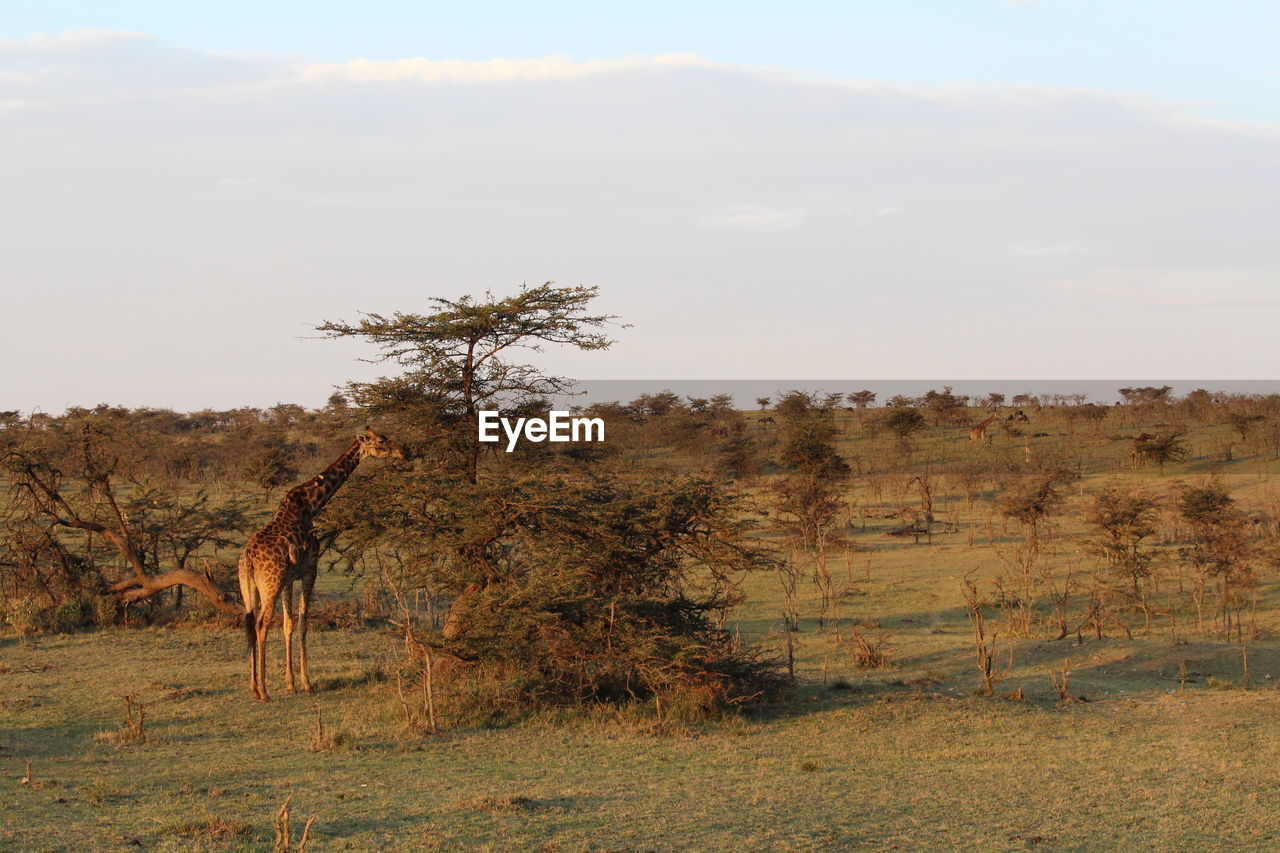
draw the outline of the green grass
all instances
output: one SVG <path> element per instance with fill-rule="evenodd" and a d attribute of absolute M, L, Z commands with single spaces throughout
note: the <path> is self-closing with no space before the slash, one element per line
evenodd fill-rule
<path fill-rule="evenodd" d="M 1264 577 L 1257 620 L 1263 635 L 1248 647 L 1252 687 L 1243 686 L 1241 646 L 1160 622 L 1149 632 L 1057 641 L 1040 636 L 1013 641 L 1013 667 L 996 692 L 1022 691 L 1023 701 L 974 696 L 978 673 L 959 592 L 964 574 L 991 575 L 1000 565 L 988 539 L 1013 541 L 985 499 L 967 503 L 944 468 L 987 453 L 1023 454 L 1021 439 L 997 436 L 994 449 L 972 449 L 961 430 L 937 428 L 917 440 L 914 454 L 939 470 L 934 513 L 955 516 L 960 528 L 919 544 L 888 537 L 885 511 L 917 497 L 889 481 L 877 497 L 864 476 L 849 488 L 867 513 L 851 529 L 858 550 L 832 560 L 840 596 L 836 623 L 817 629 L 817 589 L 803 581 L 796 689 L 779 705 L 742 717 L 696 726 L 663 726 L 633 710 L 551 714 L 498 729 L 456 731 L 428 738 L 406 736 L 391 689 L 376 680 L 393 641 L 373 629 L 312 631 L 314 698 L 283 693 L 279 631 L 272 633 L 271 705 L 249 701 L 241 634 L 208 626 L 0 638 L 0 848 L 63 851 L 127 849 L 210 851 L 271 849 L 274 813 L 291 795 L 295 835 L 313 814 L 311 850 L 805 850 L 854 849 L 1106 850 L 1273 849 L 1280 847 L 1279 778 L 1280 583 Z M 1225 427 L 1199 427 L 1192 436 L 1194 457 L 1164 473 L 1130 470 L 1127 444 L 1112 437 L 1138 428 L 1109 423 L 1068 438 L 1051 426 L 1032 451 L 1074 453 L 1087 477 L 1072 487 L 1050 559 L 1059 567 L 1091 565 L 1074 545 L 1086 496 L 1111 481 L 1128 481 L 1164 495 L 1215 470 L 1249 509 L 1268 508 L 1275 492 L 1270 454 L 1238 452 L 1231 463 L 1214 458 Z M 746 582 L 747 602 L 729 623 L 746 639 L 779 646 L 780 593 L 776 578 L 758 574 Z M 891 636 L 889 668 L 857 669 L 847 647 L 849 626 L 872 621 Z M 124 719 L 123 694 L 138 694 L 147 705 L 145 743 L 112 742 Z M 849 431 L 841 450 L 880 461 L 892 442 Z M 1069 689 L 1089 701 L 1061 706 L 1049 676 L 1069 661 Z M 350 595 L 345 579 L 328 575 L 320 586 L 330 600 Z M 315 738 L 317 708 L 325 721 L 326 738 Z M 19 784 L 31 761 L 31 784 Z"/>
<path fill-rule="evenodd" d="M 534 720 L 499 730 L 458 732 L 427 739 L 401 739 L 389 698 L 357 685 L 257 705 L 245 694 L 237 638 L 232 632 L 117 630 L 4 644 L 4 662 L 51 664 L 39 674 L 8 673 L 0 739 L 0 844 L 23 850 L 119 849 L 134 837 L 154 850 L 251 850 L 270 845 L 274 810 L 292 794 L 295 826 L 315 814 L 312 850 L 425 849 L 829 849 L 836 846 L 995 849 L 1061 849 L 1200 849 L 1229 845 L 1260 848 L 1280 844 L 1280 820 L 1269 805 L 1280 790 L 1273 769 L 1280 757 L 1280 695 L 1273 689 L 1208 690 L 1206 672 L 1231 681 L 1235 659 L 1212 647 L 1188 647 L 1158 655 L 1149 643 L 1105 642 L 1082 646 L 1071 685 L 1096 701 L 1059 708 L 1051 701 L 1046 661 L 1059 656 L 1042 642 L 1020 649 L 1018 675 L 1031 702 L 980 699 L 966 694 L 964 678 L 923 687 L 898 684 L 920 667 L 869 676 L 839 668 L 854 689 L 832 690 L 810 682 L 787 706 L 766 715 L 692 728 L 649 730 L 617 712 Z M 382 644 L 373 632 L 324 632 L 315 637 L 321 682 L 357 678 L 375 662 Z M 127 689 L 148 699 L 148 743 L 119 746 L 98 742 L 93 735 L 118 726 Z M 315 705 L 351 738 L 341 749 L 311 751 Z M 1175 654 L 1191 658 L 1194 682 L 1179 694 Z M 1259 649 L 1254 678 L 1275 672 L 1280 659 Z M 936 660 L 932 670 L 962 669 L 958 660 Z M 34 785 L 17 784 L 30 759 Z"/>

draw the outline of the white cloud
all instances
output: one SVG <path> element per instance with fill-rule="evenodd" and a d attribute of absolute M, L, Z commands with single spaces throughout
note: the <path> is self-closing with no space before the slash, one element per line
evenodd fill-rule
<path fill-rule="evenodd" d="M 1044 286 L 1073 300 L 1092 305 L 1109 305 L 1118 309 L 1130 306 L 1151 309 L 1280 308 L 1280 274 L 1276 270 L 1229 268 L 1207 269 L 1133 268 L 1091 270 L 1080 278 L 1049 281 Z"/>
<path fill-rule="evenodd" d="M 734 67 L 689 54 L 672 54 L 652 56 L 637 56 L 620 59 L 576 61 L 567 55 L 554 55 L 537 58 L 498 58 L 484 61 L 415 58 L 386 61 L 359 59 L 343 63 L 324 63 L 305 65 L 296 69 L 296 74 L 303 80 L 325 82 L 339 81 L 359 83 L 377 82 L 381 83 L 410 81 L 430 85 L 460 85 L 531 80 L 540 81 L 567 79 L 637 70 L 688 69 L 729 69 Z"/>
<path fill-rule="evenodd" d="M 1010 248 L 1009 252 L 1014 255 L 1028 257 L 1039 257 L 1061 255 L 1073 255 L 1089 253 L 1089 248 L 1073 243 L 1065 243 L 1032 242 L 1017 245 Z"/>
<path fill-rule="evenodd" d="M 610 354 L 547 355 L 549 368 L 582 376 L 803 376 L 829 372 L 878 376 L 1005 375 L 1011 363 L 1025 376 L 1178 373 L 1184 364 L 1223 376 L 1280 374 L 1280 357 L 1260 349 L 1279 322 L 1274 187 L 1280 184 L 1280 129 L 1195 120 L 1173 105 L 1104 93 L 1017 86 L 908 89 L 874 81 L 818 81 L 777 69 L 744 68 L 686 56 L 580 61 L 557 57 L 469 62 L 427 59 L 316 65 L 273 56 L 229 55 L 178 47 L 142 34 L 90 33 L 0 42 L 0 249 L 15 315 L 57 304 L 65 338 L 108 345 L 129 327 L 128 349 L 93 366 L 52 353 L 39 374 L 6 376 L 11 407 L 111 400 L 193 405 L 325 399 L 332 385 L 358 373 L 351 348 L 300 340 L 312 323 L 369 310 L 420 310 L 426 297 L 547 280 L 600 284 L 606 310 L 636 324 Z M 47 350 L 38 328 L 14 327 L 0 342 L 0 363 L 22 363 L 26 352 Z M 1064 366 L 1061 343 L 1097 329 L 1097 341 Z M 236 396 L 237 376 L 262 376 L 261 399 Z M 779 310 L 804 305 L 804 331 L 778 323 Z M 1197 308 L 1215 311 L 1215 328 L 1196 326 Z M 1194 362 L 1184 352 L 1188 340 L 1204 343 Z M 171 386 L 181 400 L 148 396 Z"/>
<path fill-rule="evenodd" d="M 801 208 L 776 208 L 764 205 L 739 205 L 720 209 L 705 216 L 702 221 L 710 227 L 747 230 L 752 231 L 777 231 L 793 229 L 803 225 L 808 217 L 808 210 Z"/>
<path fill-rule="evenodd" d="M 28 52 L 51 55 L 78 56 L 90 51 L 140 44 L 158 44 L 159 40 L 152 36 L 141 32 L 90 28 L 84 28 L 52 34 L 36 33 L 24 40 L 0 39 L 0 50 L 7 52 Z"/>

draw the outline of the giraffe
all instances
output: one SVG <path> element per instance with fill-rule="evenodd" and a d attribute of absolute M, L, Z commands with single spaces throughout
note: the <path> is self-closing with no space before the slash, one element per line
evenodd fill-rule
<path fill-rule="evenodd" d="M 265 675 L 265 645 L 277 598 L 282 601 L 285 654 L 286 689 L 295 693 L 292 640 L 295 626 L 300 627 L 300 677 L 302 690 L 311 692 L 306 649 L 308 611 L 317 574 L 318 544 L 311 525 L 314 518 L 366 457 L 407 458 L 404 449 L 366 426 L 365 431 L 323 472 L 287 491 L 271 521 L 247 540 L 239 560 L 239 583 L 245 609 L 244 626 L 250 654 L 250 691 L 259 701 L 269 701 Z M 293 612 L 293 590 L 295 581 L 301 581 L 301 596 L 296 623 Z"/>
<path fill-rule="evenodd" d="M 988 443 L 986 432 L 988 426 L 998 418 L 998 415 L 993 415 L 982 421 L 969 430 L 969 439 L 971 443 L 978 443 L 984 445 Z"/>
<path fill-rule="evenodd" d="M 1141 466 L 1146 451 L 1148 447 L 1147 443 L 1158 436 L 1143 431 L 1133 439 L 1131 449 L 1131 462 L 1133 470 L 1138 470 Z"/>

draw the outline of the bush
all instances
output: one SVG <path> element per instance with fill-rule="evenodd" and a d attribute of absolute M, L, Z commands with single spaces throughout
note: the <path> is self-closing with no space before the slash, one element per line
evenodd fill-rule
<path fill-rule="evenodd" d="M 923 415 L 917 409 L 904 407 L 893 407 L 880 412 L 867 423 L 868 428 L 874 432 L 887 431 L 904 440 L 914 433 L 926 428 L 927 424 Z"/>
<path fill-rule="evenodd" d="M 663 716 L 685 719 L 713 713 L 763 694 L 778 682 L 778 667 L 755 651 L 740 648 L 723 625 L 727 610 L 739 601 L 738 585 L 743 572 L 771 566 L 773 561 L 747 538 L 737 501 L 712 482 L 696 478 L 595 471 L 522 478 L 496 476 L 477 485 L 424 477 L 418 486 L 435 494 L 435 500 L 403 500 L 402 507 L 428 506 L 431 512 L 409 511 L 396 526 L 379 524 L 381 546 L 395 548 L 406 568 L 398 583 L 449 592 L 454 602 L 441 634 L 422 638 L 435 659 L 448 664 L 433 670 L 437 696 L 452 722 L 494 722 L 538 707 L 650 701 Z"/>

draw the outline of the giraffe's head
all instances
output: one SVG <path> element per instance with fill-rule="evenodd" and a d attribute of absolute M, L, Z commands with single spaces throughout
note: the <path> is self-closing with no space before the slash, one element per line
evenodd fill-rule
<path fill-rule="evenodd" d="M 407 459 L 406 449 L 385 436 L 375 432 L 367 426 L 365 431 L 358 438 L 361 448 L 361 458 L 376 457 L 402 459 Z"/>

